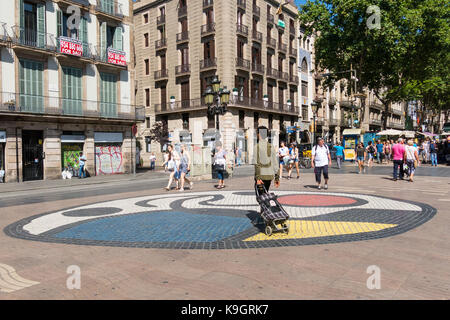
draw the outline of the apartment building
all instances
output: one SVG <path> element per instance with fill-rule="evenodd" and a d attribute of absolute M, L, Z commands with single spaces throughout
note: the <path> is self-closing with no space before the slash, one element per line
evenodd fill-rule
<path fill-rule="evenodd" d="M 138 133 L 143 149 L 141 154 L 145 164 L 149 163 L 147 152 L 155 152 L 158 156 L 165 147 L 149 140 L 149 132 L 155 122 L 162 122 L 168 127 L 170 142 L 191 143 L 198 146 L 213 146 L 216 139 L 220 139 L 229 152 L 236 146 L 242 149 L 245 160 L 251 159 L 257 125 L 265 125 L 271 130 L 273 143 L 291 138 L 286 128 L 297 123 L 300 112 L 298 94 L 299 79 L 298 74 L 298 36 L 297 7 L 292 4 L 284 6 L 280 14 L 276 14 L 281 1 L 267 0 L 140 0 L 133 4 L 134 11 L 136 63 L 136 101 L 146 106 L 146 123 L 139 126 Z M 214 135 L 215 117 L 208 116 L 203 94 L 215 75 L 220 79 L 221 85 L 232 92 L 226 113 L 220 116 L 220 137 Z"/>
<path fill-rule="evenodd" d="M 0 14 L 0 156 L 6 182 L 61 178 L 61 171 L 65 168 L 78 168 L 78 155 L 82 152 L 87 156 L 86 168 L 91 175 L 110 174 L 131 172 L 135 161 L 135 149 L 132 128 L 135 123 L 144 120 L 144 109 L 136 106 L 134 99 L 134 59 L 133 50 L 132 1 L 124 0 L 2 0 Z"/>

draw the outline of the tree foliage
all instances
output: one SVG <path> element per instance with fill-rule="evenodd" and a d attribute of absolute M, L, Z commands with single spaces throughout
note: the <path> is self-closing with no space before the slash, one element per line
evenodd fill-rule
<path fill-rule="evenodd" d="M 420 100 L 429 107 L 438 108 L 448 108 L 449 88 L 449 54 L 450 50 L 449 3 L 445 0 L 313 0 L 300 7 L 299 14 L 300 23 L 308 35 L 315 34 L 315 45 L 316 67 L 329 70 L 334 73 L 350 69 L 351 65 L 357 72 L 359 90 L 365 88 L 373 91 L 385 106 L 385 114 L 390 103 L 406 100 Z M 367 22 L 373 13 L 367 13 L 368 6 L 377 5 L 380 9 L 380 28 L 369 28 Z M 349 78 L 351 74 L 338 74 L 335 80 L 344 77 Z M 386 125 L 386 115 L 384 118 L 384 128 Z"/>
<path fill-rule="evenodd" d="M 168 127 L 166 123 L 162 121 L 157 121 L 159 122 L 155 122 L 150 130 L 149 135 L 151 141 L 155 141 L 161 145 L 163 145 L 169 142 L 169 138 L 168 140 L 169 134 Z"/>

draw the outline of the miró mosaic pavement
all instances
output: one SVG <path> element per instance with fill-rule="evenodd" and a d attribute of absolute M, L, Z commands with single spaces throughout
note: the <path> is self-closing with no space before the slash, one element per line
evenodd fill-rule
<path fill-rule="evenodd" d="M 326 244 L 350 241 L 362 241 L 393 236 L 408 231 L 421 225 L 437 214 L 435 209 L 426 204 L 361 194 L 281 191 L 275 190 L 280 202 L 289 214 L 289 233 L 274 233 L 268 237 L 264 232 L 264 225 L 252 224 L 260 211 L 253 191 L 220 191 L 157 195 L 124 199 L 91 204 L 33 216 L 19 221 L 6 227 L 3 231 L 10 236 L 29 240 L 86 245 L 181 249 L 233 249 Z"/>

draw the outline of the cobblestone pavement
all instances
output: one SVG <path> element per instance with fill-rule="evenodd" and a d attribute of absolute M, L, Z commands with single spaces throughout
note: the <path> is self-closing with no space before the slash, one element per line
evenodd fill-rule
<path fill-rule="evenodd" d="M 37 205 L 33 203 L 0 207 L 0 225 L 4 232 L 0 236 L 0 263 L 13 267 L 15 271 L 34 285 L 7 292 L 0 291 L 0 299 L 74 299 L 134 298 L 139 299 L 431 299 L 450 299 L 449 179 L 440 177 L 417 177 L 416 182 L 396 181 L 377 175 L 331 175 L 330 188 L 326 191 L 314 189 L 313 174 L 303 174 L 301 179 L 283 180 L 280 189 L 272 189 L 291 216 L 289 234 L 276 233 L 267 238 L 260 226 L 252 225 L 258 208 L 252 190 L 253 178 L 244 176 L 226 180 L 227 186 L 221 193 L 213 189 L 214 181 L 196 182 L 194 191 L 166 192 L 159 188 L 117 193 L 113 187 L 108 194 L 101 185 L 82 197 L 43 201 Z M 73 264 L 81 269 L 81 290 L 70 290 L 66 288 L 67 268 Z M 377 265 L 381 271 L 381 289 L 369 290 L 366 284 L 368 278 L 367 267 Z M 226 249 L 222 250 L 191 250 L 195 248 Z"/>

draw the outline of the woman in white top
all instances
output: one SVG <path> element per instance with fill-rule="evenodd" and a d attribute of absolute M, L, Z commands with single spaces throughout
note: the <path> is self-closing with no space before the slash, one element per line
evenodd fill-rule
<path fill-rule="evenodd" d="M 165 190 L 170 191 L 173 180 L 177 181 L 176 182 L 176 187 L 177 191 L 179 189 L 178 184 L 179 184 L 180 160 L 180 156 L 178 152 L 174 149 L 172 145 L 168 145 L 168 156 L 167 165 L 168 169 L 171 173 L 170 174 L 168 183 L 167 187 L 164 188 Z"/>
<path fill-rule="evenodd" d="M 405 147 L 404 160 L 408 167 L 410 179 L 411 180 L 408 181 L 413 182 L 414 172 L 415 174 L 416 163 L 418 163 L 419 159 L 418 152 L 417 148 L 413 146 L 413 140 L 408 140 L 407 144 Z"/>
<path fill-rule="evenodd" d="M 290 158 L 289 154 L 289 150 L 285 145 L 284 141 L 283 140 L 280 144 L 281 146 L 278 151 L 278 153 L 280 161 L 280 178 L 282 178 L 283 170 L 283 166 L 287 166 L 286 167 L 289 171 L 289 162 Z"/>

